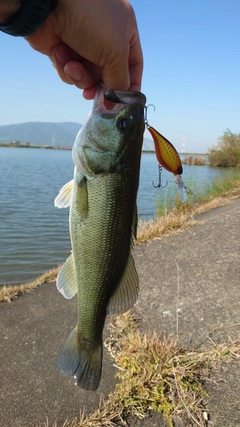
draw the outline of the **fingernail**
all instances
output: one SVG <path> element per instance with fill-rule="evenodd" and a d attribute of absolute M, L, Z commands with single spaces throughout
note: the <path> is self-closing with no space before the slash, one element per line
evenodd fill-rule
<path fill-rule="evenodd" d="M 77 69 L 73 69 L 69 70 L 70 69 L 66 69 L 64 70 L 67 75 L 73 80 L 77 81 L 81 81 L 83 76 L 81 71 Z"/>
<path fill-rule="evenodd" d="M 61 44 L 57 45 L 52 49 L 52 52 L 53 58 L 57 60 L 58 62 L 63 63 L 65 62 L 66 64 L 66 57 L 65 59 L 66 53 L 66 47 Z"/>

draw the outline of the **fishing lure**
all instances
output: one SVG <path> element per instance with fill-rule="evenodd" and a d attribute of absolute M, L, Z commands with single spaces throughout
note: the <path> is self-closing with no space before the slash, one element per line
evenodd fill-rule
<path fill-rule="evenodd" d="M 181 197 L 182 202 L 186 202 L 187 198 L 186 193 L 186 188 L 183 182 L 181 177 L 183 170 L 181 160 L 178 153 L 172 144 L 162 135 L 158 131 L 148 124 L 148 121 L 146 117 L 146 112 L 145 114 L 145 122 L 146 126 L 152 137 L 154 142 L 156 155 L 158 161 L 160 165 L 170 172 L 174 174 L 174 177 L 177 188 Z M 147 112 L 147 106 L 145 110 Z M 161 169 L 159 166 L 159 172 Z"/>

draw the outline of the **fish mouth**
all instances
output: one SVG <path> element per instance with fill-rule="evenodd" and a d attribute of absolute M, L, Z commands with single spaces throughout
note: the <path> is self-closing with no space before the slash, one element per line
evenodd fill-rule
<path fill-rule="evenodd" d="M 121 99 L 120 99 L 114 91 L 115 90 L 110 89 L 108 90 L 104 93 L 104 97 L 106 101 L 107 100 L 113 103 L 122 103 Z"/>
<path fill-rule="evenodd" d="M 116 113 L 122 109 L 123 107 L 132 103 L 141 103 L 144 107 L 146 103 L 146 99 L 145 95 L 140 92 L 134 91 L 136 92 L 120 91 L 115 90 L 107 88 L 103 85 L 100 85 L 96 93 L 94 100 L 93 111 L 98 111 L 102 113 L 110 110 L 114 113 Z"/>

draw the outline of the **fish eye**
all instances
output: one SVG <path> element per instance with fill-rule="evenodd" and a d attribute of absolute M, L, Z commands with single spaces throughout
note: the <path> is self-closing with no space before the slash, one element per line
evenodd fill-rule
<path fill-rule="evenodd" d="M 129 124 L 129 119 L 125 117 L 121 117 L 117 122 L 117 129 L 122 132 L 123 131 L 127 128 L 128 128 Z"/>

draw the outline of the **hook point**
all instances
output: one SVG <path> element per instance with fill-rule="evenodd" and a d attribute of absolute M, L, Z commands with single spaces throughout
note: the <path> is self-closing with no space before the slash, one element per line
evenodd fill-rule
<path fill-rule="evenodd" d="M 144 117 L 145 124 L 147 127 L 148 129 L 149 125 L 147 117 L 147 110 L 151 105 L 154 109 L 154 113 L 155 111 L 155 106 L 152 104 L 150 104 L 144 107 L 145 108 L 145 112 Z"/>

